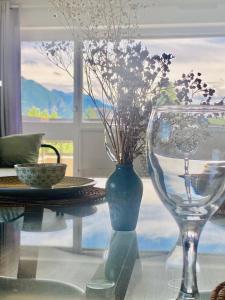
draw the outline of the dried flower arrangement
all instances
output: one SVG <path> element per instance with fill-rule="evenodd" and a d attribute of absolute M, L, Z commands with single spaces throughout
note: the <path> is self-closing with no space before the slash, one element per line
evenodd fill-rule
<path fill-rule="evenodd" d="M 89 41 L 85 51 L 84 57 L 86 78 L 96 77 L 101 87 L 103 103 L 110 104 L 111 109 L 107 110 L 98 106 L 95 100 L 94 89 L 91 80 L 88 80 L 88 93 L 95 104 L 106 131 L 109 143 L 105 143 L 109 153 L 111 153 L 111 158 L 120 163 L 129 163 L 144 152 L 145 146 L 145 136 L 149 118 L 154 100 L 158 98 L 162 90 L 167 87 L 169 80 L 167 76 L 169 70 L 169 66 L 173 57 L 169 54 L 150 56 L 149 51 L 142 46 L 141 42 L 136 42 L 131 40 L 117 42 L 119 43 L 103 41 Z"/>
<path fill-rule="evenodd" d="M 192 102 L 197 95 L 202 95 L 202 104 L 208 104 L 215 91 L 202 81 L 200 73 L 183 74 L 181 79 L 171 84 L 168 77 L 173 54 L 151 55 L 141 42 L 133 40 L 134 33 L 138 31 L 138 10 L 146 7 L 135 0 L 122 1 L 118 0 L 78 0 L 50 0 L 54 7 L 63 17 L 69 30 L 73 33 L 75 39 L 81 38 L 85 40 L 83 49 L 84 67 L 87 83 L 83 91 L 90 96 L 95 105 L 106 132 L 106 149 L 111 159 L 121 164 L 132 163 L 134 159 L 145 152 L 145 136 L 152 105 L 162 98 L 164 102 L 169 101 L 168 90 L 172 88 L 175 92 L 175 102 L 182 102 L 186 104 Z M 64 42 L 43 42 L 41 49 L 42 53 L 47 56 L 50 61 L 73 77 L 68 68 L 72 62 L 71 58 L 70 43 Z M 99 107 L 95 91 L 96 82 L 100 87 L 103 106 Z"/>
<path fill-rule="evenodd" d="M 79 35 L 84 39 L 90 40 L 95 39 L 95 40 L 104 38 L 109 41 L 120 41 L 123 37 L 130 38 L 138 29 L 138 13 L 141 9 L 145 9 L 150 6 L 154 5 L 159 0 L 150 0 L 146 5 L 146 1 L 140 0 L 97 0 L 49 0 L 56 12 L 55 17 L 59 12 L 59 16 L 62 16 L 65 27 L 71 32 L 76 39 Z"/>

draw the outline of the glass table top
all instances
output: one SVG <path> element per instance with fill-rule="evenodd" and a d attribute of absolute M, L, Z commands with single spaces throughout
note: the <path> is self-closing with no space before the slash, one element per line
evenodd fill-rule
<path fill-rule="evenodd" d="M 117 232 L 112 230 L 107 203 L 90 206 L 75 206 L 69 209 L 64 214 L 59 208 L 57 211 L 43 207 L 32 206 L 32 200 L 29 209 L 22 207 L 0 207 L 0 300 L 35 299 L 133 299 L 137 300 L 148 299 L 158 300 L 175 299 L 178 292 L 181 277 L 182 263 L 182 254 L 177 225 L 167 210 L 161 203 L 152 186 L 150 179 L 143 179 L 144 187 L 144 194 L 142 202 L 136 231 L 128 232 Z M 199 288 L 202 293 L 202 299 L 209 299 L 209 293 L 219 283 L 225 280 L 225 217 L 214 217 L 205 227 L 200 240 L 198 262 L 197 267 Z M 105 179 L 97 179 L 98 187 L 104 187 Z"/>

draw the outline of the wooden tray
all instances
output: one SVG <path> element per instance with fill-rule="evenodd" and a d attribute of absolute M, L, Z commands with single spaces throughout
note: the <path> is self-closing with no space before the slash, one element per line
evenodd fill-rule
<path fill-rule="evenodd" d="M 13 207 L 34 206 L 42 206 L 46 208 L 54 209 L 70 207 L 80 205 L 82 206 L 87 205 L 92 205 L 104 203 L 106 200 L 106 194 L 105 189 L 98 188 L 94 187 L 86 187 L 85 189 L 81 190 L 71 197 L 64 198 L 64 197 L 58 198 L 60 197 L 53 198 L 39 197 L 33 198 L 35 197 L 31 197 L 5 196 L 0 196 L 0 207 Z"/>

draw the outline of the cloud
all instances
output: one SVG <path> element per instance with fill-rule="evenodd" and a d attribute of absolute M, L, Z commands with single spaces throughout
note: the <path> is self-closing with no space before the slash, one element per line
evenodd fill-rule
<path fill-rule="evenodd" d="M 23 60 L 23 64 L 26 65 L 37 65 L 38 63 L 38 61 L 32 60 Z"/>
<path fill-rule="evenodd" d="M 223 96 L 225 93 L 225 84 L 224 80 L 225 76 L 225 38 L 184 38 L 182 39 L 169 39 L 145 40 L 146 45 L 152 54 L 165 52 L 168 53 L 172 53 L 175 57 L 172 63 L 170 76 L 171 80 L 178 79 L 183 73 L 187 73 L 191 71 L 200 72 L 202 73 L 202 78 L 216 88 L 219 96 Z"/>
<path fill-rule="evenodd" d="M 38 45 L 35 43 L 30 43 L 24 42 L 26 43 L 22 43 L 22 55 L 21 59 L 22 63 L 21 66 L 22 76 L 28 79 L 31 79 L 41 84 L 50 90 L 54 89 L 61 90 L 68 92 L 73 92 L 73 80 L 62 70 L 61 70 L 54 65 L 44 56 L 38 51 Z"/>
<path fill-rule="evenodd" d="M 63 76 L 62 73 L 56 71 L 52 73 L 55 75 L 58 76 Z"/>

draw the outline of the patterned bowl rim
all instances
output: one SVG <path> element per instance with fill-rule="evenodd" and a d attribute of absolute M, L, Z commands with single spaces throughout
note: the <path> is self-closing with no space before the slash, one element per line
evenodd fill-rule
<path fill-rule="evenodd" d="M 94 179 L 85 177 L 70 176 L 66 176 L 62 179 L 62 183 L 61 181 L 52 188 L 49 190 L 54 191 L 65 191 L 77 189 L 82 189 L 88 187 L 93 187 L 97 183 Z M 1 187 L 0 185 L 0 193 L 3 191 L 27 191 L 25 192 L 29 191 L 33 192 L 38 190 L 44 190 L 41 188 L 35 190 L 30 188 L 30 186 L 25 184 L 25 186 L 23 186 L 23 183 L 19 180 L 18 176 L 6 176 L 4 177 L 0 177 L 0 181 L 3 180 L 15 180 L 22 185 L 21 187 L 15 186 L 10 186 Z M 63 185 L 63 182 L 66 181 L 70 181 L 70 180 L 74 181 L 79 180 L 84 180 L 87 182 L 78 185 L 74 185 L 72 182 L 70 185 L 70 183 Z M 47 190 L 45 189 L 44 189 L 45 192 Z"/>
<path fill-rule="evenodd" d="M 18 164 L 14 165 L 14 168 L 17 169 L 42 169 L 63 168 L 61 167 L 66 168 L 67 166 L 67 164 L 59 163 L 27 163 L 23 164 Z"/>

